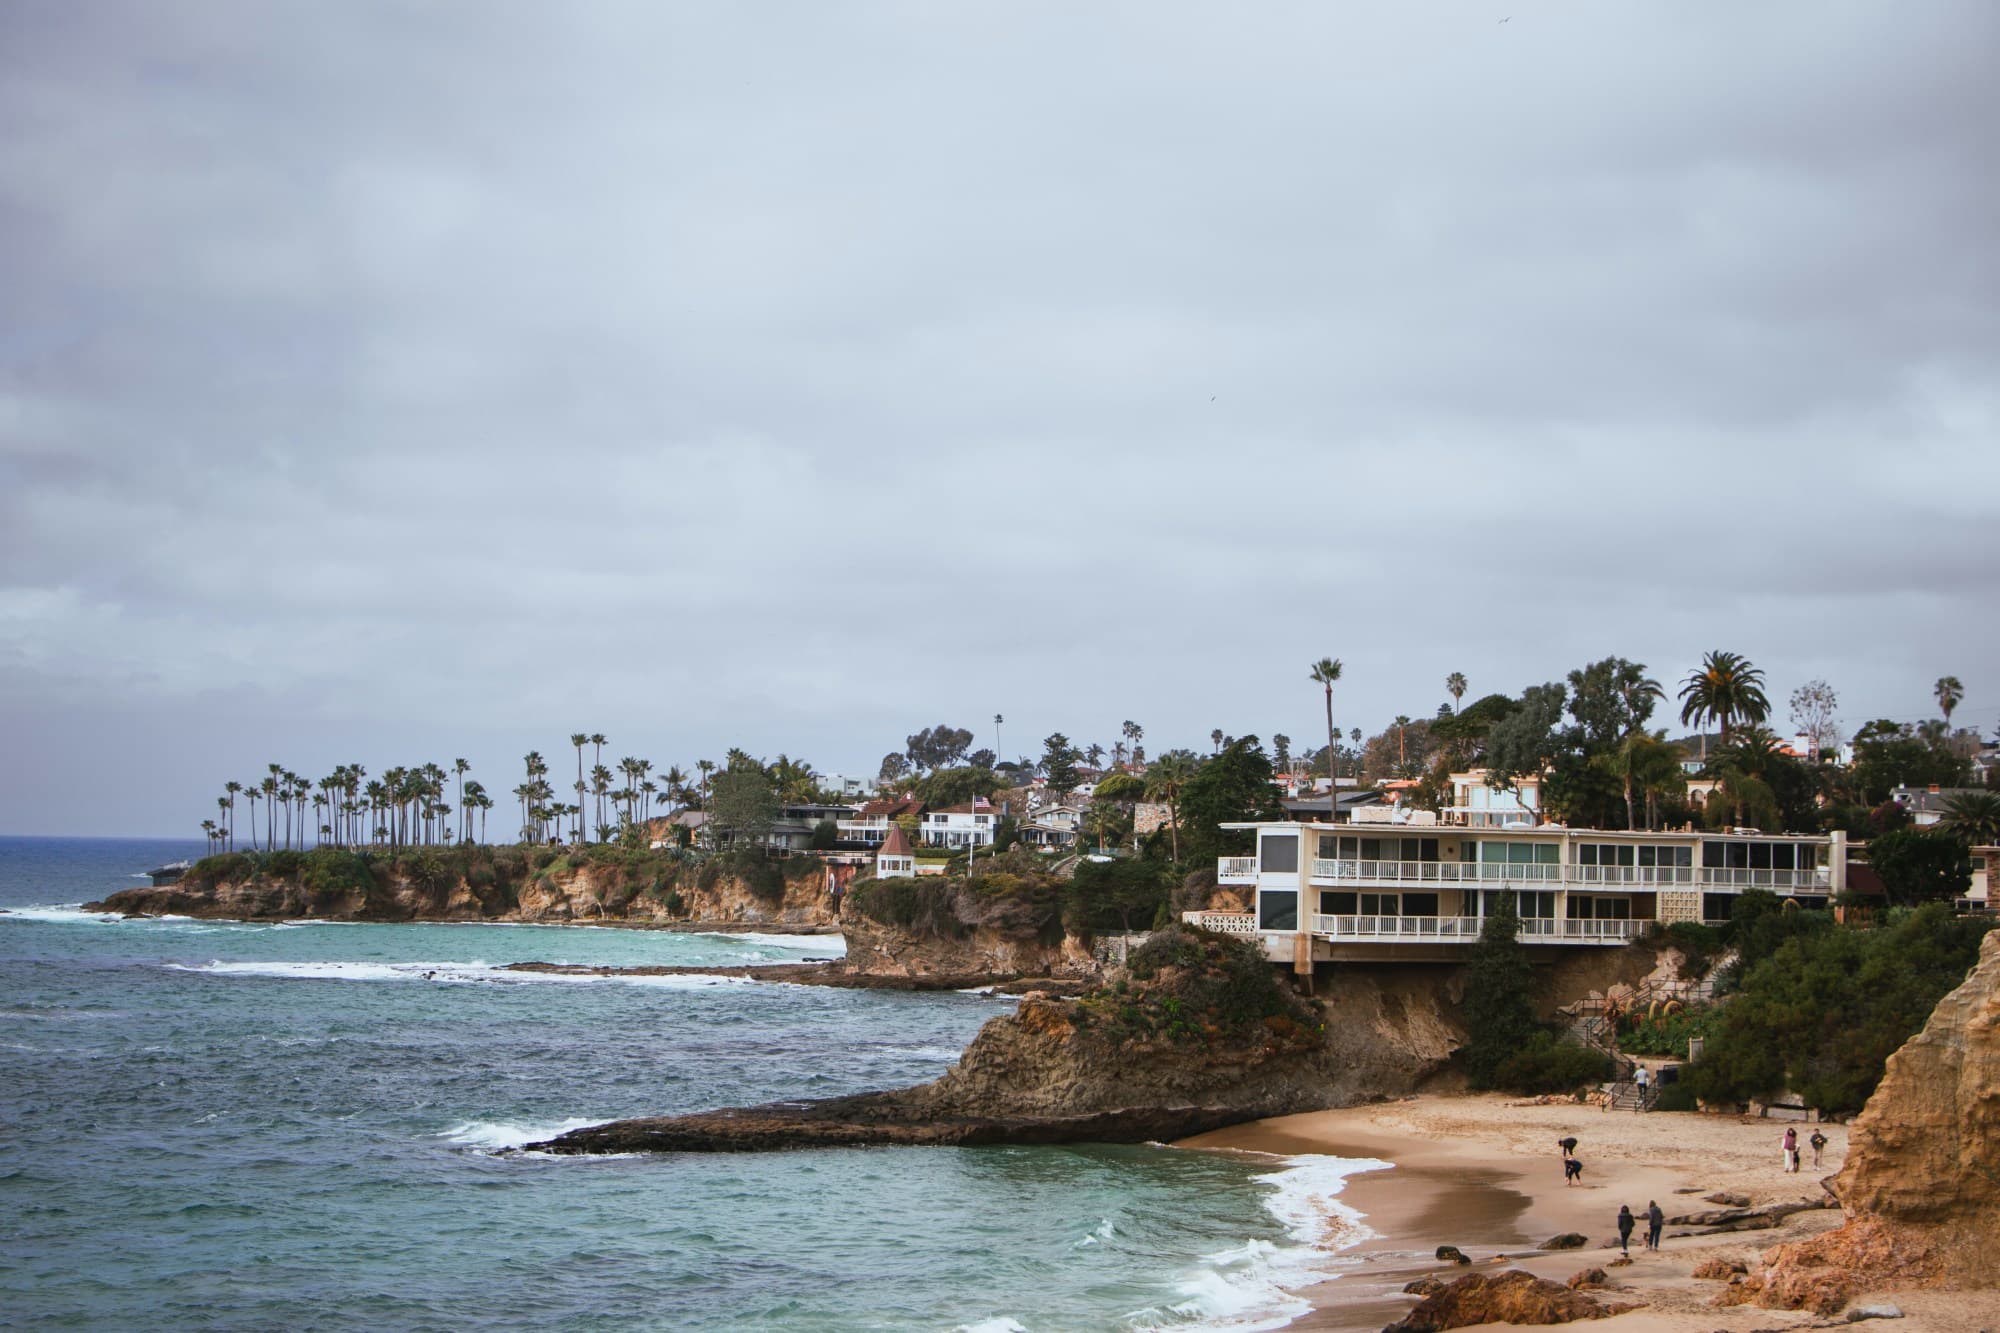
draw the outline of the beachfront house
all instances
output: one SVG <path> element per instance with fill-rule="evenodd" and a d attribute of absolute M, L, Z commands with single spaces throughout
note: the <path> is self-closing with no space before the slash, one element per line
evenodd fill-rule
<path fill-rule="evenodd" d="M 990 801 L 982 796 L 964 804 L 929 811 L 923 817 L 919 826 L 922 842 L 927 846 L 954 849 L 987 847 L 993 843 L 997 828 L 998 816 Z"/>
<path fill-rule="evenodd" d="M 1081 812 L 1071 805 L 1049 805 L 1036 809 L 1020 827 L 1020 839 L 1025 845 L 1038 849 L 1066 849 L 1075 845 L 1080 830 Z"/>
<path fill-rule="evenodd" d="M 914 797 L 890 797 L 872 800 L 837 821 L 837 839 L 841 846 L 869 850 L 880 847 L 885 841 L 891 828 L 903 819 L 918 824 L 927 810 L 924 802 Z"/>
<path fill-rule="evenodd" d="M 1656 923 L 1727 921 L 1733 899 L 1747 888 L 1763 888 L 1806 907 L 1823 907 L 1846 886 L 1846 835 L 1777 835 L 1746 829 L 1705 832 L 1600 831 L 1552 826 L 1491 825 L 1384 809 L 1378 816 L 1343 824 L 1282 821 L 1224 826 L 1253 834 L 1253 853 L 1218 860 L 1217 884 L 1250 892 L 1253 911 L 1188 913 L 1195 924 L 1260 937 L 1273 960 L 1446 961 L 1463 958 L 1503 894 L 1513 894 L 1521 923 L 1519 939 L 1530 946 L 1593 947 L 1624 944 Z"/>

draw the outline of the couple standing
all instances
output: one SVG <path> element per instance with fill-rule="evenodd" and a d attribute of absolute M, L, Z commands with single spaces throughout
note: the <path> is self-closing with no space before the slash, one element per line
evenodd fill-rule
<path fill-rule="evenodd" d="M 1658 1250 L 1664 1223 L 1664 1215 L 1657 1201 L 1650 1201 L 1646 1214 L 1648 1222 L 1648 1230 L 1645 1243 L 1646 1248 Z M 1621 1251 L 1629 1255 L 1629 1240 L 1637 1220 L 1628 1205 L 1621 1205 L 1617 1221 Z"/>

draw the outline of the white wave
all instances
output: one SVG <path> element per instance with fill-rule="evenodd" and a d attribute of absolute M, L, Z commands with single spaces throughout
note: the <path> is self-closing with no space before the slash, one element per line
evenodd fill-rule
<path fill-rule="evenodd" d="M 1285 1230 L 1285 1245 L 1256 1238 L 1203 1258 L 1203 1266 L 1175 1283 L 1179 1299 L 1169 1307 L 1174 1327 L 1237 1332 L 1282 1328 L 1312 1308 L 1298 1291 L 1336 1274 L 1336 1254 L 1374 1236 L 1359 1212 L 1337 1200 L 1348 1177 L 1359 1172 L 1389 1168 L 1392 1164 L 1373 1159 L 1355 1159 L 1318 1155 L 1288 1157 L 1282 1170 L 1253 1178 L 1273 1188 L 1263 1205 Z"/>
<path fill-rule="evenodd" d="M 534 1124 L 518 1121 L 465 1121 L 443 1131 L 439 1137 L 463 1146 L 490 1151 L 520 1148 L 529 1143 L 546 1141 L 573 1130 L 603 1123 L 616 1117 L 572 1118 L 551 1124 Z"/>
<path fill-rule="evenodd" d="M 124 919 L 121 914 L 83 911 L 81 904 L 63 905 L 40 905 L 0 909 L 0 915 L 20 920 L 63 923 L 82 922 L 116 922 Z"/>
<path fill-rule="evenodd" d="M 407 962 L 389 963 L 350 961 L 214 961 L 203 964 L 165 963 L 170 970 L 221 975 L 290 979 L 378 982 L 422 982 L 436 984 L 571 984 L 616 983 L 670 990 L 699 990 L 725 986 L 761 984 L 749 978 L 708 975 L 602 975 L 517 971 L 481 962 Z"/>
<path fill-rule="evenodd" d="M 1026 1327 L 1013 1319 L 1003 1316 L 998 1316 L 972 1323 L 956 1326 L 952 1333 L 1028 1333 Z"/>
<path fill-rule="evenodd" d="M 698 932 L 704 937 L 787 950 L 800 951 L 831 957 L 845 957 L 846 941 L 840 934 L 814 935 L 794 935 L 753 932 L 717 932 Z"/>

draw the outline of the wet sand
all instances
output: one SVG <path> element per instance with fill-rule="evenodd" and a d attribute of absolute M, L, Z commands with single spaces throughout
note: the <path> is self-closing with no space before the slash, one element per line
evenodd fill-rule
<path fill-rule="evenodd" d="M 1520 1267 L 1557 1281 L 1617 1258 L 1616 1217 L 1621 1203 L 1640 1215 L 1654 1198 L 1669 1217 L 1718 1207 L 1701 1196 L 1720 1191 L 1745 1194 L 1757 1205 L 1817 1198 L 1845 1158 L 1846 1126 L 1822 1126 L 1830 1141 L 1816 1172 L 1808 1150 L 1798 1175 L 1780 1169 L 1780 1140 L 1787 1122 L 1735 1116 L 1610 1112 L 1592 1106 L 1519 1104 L 1497 1095 L 1428 1097 L 1253 1122 L 1185 1140 L 1182 1146 L 1381 1159 L 1395 1166 L 1350 1177 L 1339 1201 L 1363 1214 L 1375 1237 L 1338 1255 L 1341 1275 L 1301 1293 L 1316 1306 L 1291 1329 L 1374 1333 L 1415 1304 L 1400 1288 L 1416 1277 Z M 1766 1247 L 1840 1225 L 1838 1209 L 1802 1211 L 1772 1229 L 1699 1237 L 1670 1222 L 1660 1251 L 1643 1250 L 1644 1220 L 1634 1234 L 1631 1267 L 1608 1268 L 1610 1301 L 1644 1303 L 1644 1308 L 1588 1325 L 1605 1333 L 1731 1333 L 1807 1326 L 1824 1322 L 1799 1312 L 1707 1305 L 1723 1284 L 1691 1277 L 1693 1267 L 1716 1256 L 1753 1261 Z M 2000 1333 L 2000 1293 L 1884 1293 L 1909 1317 L 1884 1326 L 1905 1333 Z M 1585 1169 L 1582 1185 L 1565 1186 L 1557 1141 L 1574 1134 Z M 1541 1242 L 1570 1231 L 1587 1237 L 1584 1249 L 1539 1251 Z M 1470 1268 L 1435 1260 L 1435 1248 L 1455 1244 L 1475 1262 Z"/>

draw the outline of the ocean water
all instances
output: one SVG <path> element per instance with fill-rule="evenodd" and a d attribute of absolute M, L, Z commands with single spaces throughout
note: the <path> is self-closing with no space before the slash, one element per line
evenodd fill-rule
<path fill-rule="evenodd" d="M 1054 1330 L 1277 1327 L 1305 1309 L 1295 1290 L 1333 1270 L 1366 1225 L 1337 1201 L 1343 1178 L 1365 1164 L 1334 1158 L 1260 1158 L 1149 1147 L 882 1149 L 561 1159 L 502 1150 L 602 1119 L 900 1086 L 937 1077 L 1007 1000 L 983 995 L 862 992 L 700 978 L 578 979 L 504 973 L 505 962 L 714 964 L 827 957 L 839 938 L 679 934 L 578 927 L 120 921 L 77 910 L 162 861 L 200 854 L 200 843 L 0 838 L 0 1327 L 421 1329 L 526 1328 Z"/>

